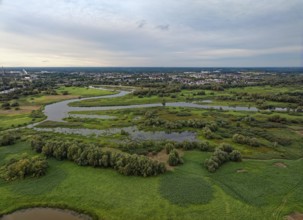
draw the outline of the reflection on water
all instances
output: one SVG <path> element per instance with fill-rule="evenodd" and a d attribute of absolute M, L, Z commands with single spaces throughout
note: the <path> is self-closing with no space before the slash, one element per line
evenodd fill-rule
<path fill-rule="evenodd" d="M 32 209 L 28 209 L 17 211 L 11 214 L 3 216 L 0 220 L 88 220 L 92 219 L 90 217 L 85 215 L 79 214 L 75 212 L 67 210 L 54 209 L 50 208 L 30 208 Z"/>
<path fill-rule="evenodd" d="M 113 119 L 117 118 L 115 116 L 103 115 L 94 115 L 78 114 L 69 114 L 69 117 L 80 118 L 88 118 L 103 119 Z"/>

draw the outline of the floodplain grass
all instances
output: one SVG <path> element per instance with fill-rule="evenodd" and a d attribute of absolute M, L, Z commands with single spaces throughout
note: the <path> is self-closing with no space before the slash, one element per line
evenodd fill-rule
<path fill-rule="evenodd" d="M 223 142 L 231 144 L 236 149 L 241 151 L 243 156 L 249 158 L 261 158 L 265 159 L 278 158 L 284 158 L 295 159 L 303 156 L 302 145 L 301 145 L 303 138 L 300 132 L 302 130 L 301 121 L 301 112 L 296 115 L 290 115 L 286 112 L 281 113 L 263 114 L 259 112 L 244 112 L 228 111 L 212 110 L 178 107 L 153 107 L 149 108 L 144 108 L 124 109 L 108 111 L 95 111 L 73 112 L 71 113 L 94 115 L 107 115 L 117 117 L 114 119 L 96 119 L 74 118 L 66 123 L 60 123 L 50 122 L 48 127 L 81 127 L 97 129 L 120 128 L 136 125 L 140 130 L 151 131 L 188 131 L 197 132 L 197 140 L 209 141 L 213 146 L 217 146 Z M 159 118 L 166 121 L 176 122 L 182 120 L 201 120 L 206 123 L 218 122 L 224 125 L 218 125 L 218 129 L 213 133 L 217 136 L 213 139 L 208 139 L 204 137 L 203 129 L 191 128 L 184 127 L 177 129 L 167 129 L 163 126 L 149 126 L 145 125 L 146 118 L 145 116 L 146 112 L 153 112 L 153 118 Z M 244 144 L 237 144 L 232 140 L 233 134 L 240 133 L 246 136 L 257 138 L 262 147 L 251 147 Z M 274 123 L 267 120 L 274 115 L 278 115 L 288 120 L 282 123 Z M 246 122 L 244 118 L 252 118 L 253 122 Z M 43 127 L 46 123 L 41 125 Z"/>
<path fill-rule="evenodd" d="M 227 162 L 215 174 L 208 173 L 203 166 L 205 159 L 209 157 L 210 153 L 194 151 L 187 151 L 184 155 L 184 165 L 176 167 L 174 170 L 160 176 L 148 178 L 134 177 L 125 177 L 109 169 L 96 169 L 89 167 L 80 167 L 71 162 L 49 159 L 50 168 L 46 176 L 39 178 L 30 178 L 9 183 L 0 180 L 0 215 L 27 206 L 37 206 L 41 205 L 62 207 L 66 206 L 72 209 L 86 211 L 101 219 L 229 219 L 283 219 L 285 215 L 295 212 L 303 212 L 303 175 L 302 177 L 303 160 L 297 158 L 303 156 L 302 145 L 302 113 L 287 113 L 218 111 L 214 110 L 178 108 L 172 107 L 158 108 L 114 110 L 116 111 L 78 112 L 84 114 L 101 114 L 116 116 L 115 126 L 121 126 L 126 122 L 132 121 L 137 117 L 136 125 L 143 123 L 145 111 L 156 111 L 156 116 L 169 121 L 199 119 L 209 122 L 220 121 L 227 123 L 226 127 L 221 125 L 216 132 L 218 137 L 214 139 L 205 139 L 202 129 L 196 129 L 199 140 L 205 140 L 216 146 L 223 142 L 231 144 L 234 148 L 240 150 L 245 159 L 240 163 Z M 71 138 L 88 142 L 101 143 L 104 148 L 115 151 L 116 144 L 112 140 L 123 140 L 120 134 L 109 137 L 86 137 L 79 135 L 73 135 L 55 134 L 63 138 Z M 12 146 L 0 147 L 0 165 L 11 158 L 25 153 L 34 154 L 27 143 L 21 142 Z M 255 148 L 233 142 L 232 135 L 237 132 L 242 132 L 249 136 L 259 134 L 258 138 L 263 145 Z M 129 96 L 101 102 L 107 103 L 120 102 L 138 104 L 138 100 L 148 103 L 149 98 L 138 98 Z M 88 120 L 81 121 L 83 127 L 95 126 L 99 129 L 111 125 L 114 119 L 95 122 Z M 251 87 L 246 90 L 260 92 L 296 91 L 290 89 Z M 267 119 L 273 115 L 279 115 L 287 119 L 287 123 L 269 123 Z M 275 144 L 271 140 L 275 136 L 284 141 L 291 138 L 291 143 L 284 146 Z M 183 97 L 178 95 L 174 101 L 185 100 L 187 96 L 193 96 L 192 91 L 183 91 Z M 255 124 L 243 121 L 246 116 L 253 117 L 257 120 Z M 222 92 L 215 92 L 211 96 L 207 90 L 205 97 L 224 94 L 229 90 Z M 153 101 L 161 103 L 162 98 L 154 96 Z M 153 127 L 152 130 L 160 130 L 164 128 Z M 36 132 L 27 130 L 29 136 Z M 285 167 L 275 165 L 281 162 Z M 188 127 L 180 130 L 189 130 Z M 283 157 L 294 160 L 282 159 Z M 53 124 L 54 128 L 59 125 Z M 141 126 L 144 130 L 148 128 Z"/>
<path fill-rule="evenodd" d="M 0 131 L 15 127 L 27 125 L 26 124 L 32 123 L 32 119 L 29 114 L 22 114 L 8 115 L 0 114 Z"/>
<path fill-rule="evenodd" d="M 58 87 L 60 88 L 56 89 L 56 92 L 60 94 L 65 91 L 69 93 L 68 94 L 75 96 L 87 97 L 100 96 L 116 94 L 119 92 L 115 90 L 110 88 L 107 90 L 99 89 L 95 88 L 81 87 Z"/>
<path fill-rule="evenodd" d="M 23 96 L 18 99 L 19 106 L 20 110 L 16 110 L 12 109 L 8 110 L 4 110 L 0 109 L 0 130 L 3 130 L 24 125 L 36 122 L 43 120 L 44 119 L 35 119 L 33 122 L 30 114 L 32 110 L 37 110 L 45 105 L 64 100 L 69 99 L 78 98 L 79 96 L 84 97 L 98 96 L 109 95 L 118 93 L 117 91 L 109 90 L 103 90 L 91 88 L 87 89 L 82 87 L 61 87 L 56 90 L 59 95 L 45 95 L 41 94 L 37 95 Z M 64 95 L 60 94 L 64 91 L 68 91 L 69 95 Z M 0 102 L 0 106 L 1 106 L 3 102 Z"/>
<path fill-rule="evenodd" d="M 303 167 L 303 160 L 272 160 L 268 161 L 260 160 L 245 160 L 241 163 L 230 162 L 223 165 L 217 173 L 209 174 L 202 165 L 204 159 L 208 157 L 209 153 L 194 151 L 189 151 L 184 154 L 185 164 L 166 174 L 156 177 L 145 178 L 141 177 L 129 177 L 123 176 L 109 169 L 97 169 L 90 167 L 80 167 L 68 161 L 57 161 L 53 159 L 48 159 L 50 167 L 46 175 L 40 178 L 28 178 L 7 183 L 0 179 L 0 191 L 1 195 L 0 206 L 0 214 L 8 213 L 23 207 L 37 206 L 66 207 L 76 210 L 84 210 L 100 219 L 216 219 L 224 217 L 224 219 L 282 219 L 286 215 L 295 211 L 302 212 L 303 199 L 296 194 L 303 191 L 302 177 L 300 173 Z M 14 145 L 0 148 L 1 161 L 13 155 L 31 151 L 28 143 L 19 143 Z M 287 165 L 286 169 L 275 166 L 275 162 L 281 162 Z M 248 172 L 238 173 L 239 168 Z M 168 195 L 162 194 L 167 192 L 175 193 Z M 163 186 L 170 186 L 163 191 Z M 181 177 L 186 178 L 183 182 Z M 182 192 L 173 191 L 178 189 Z"/>
<path fill-rule="evenodd" d="M 128 94 L 128 95 L 122 97 L 118 97 L 109 99 L 98 99 L 84 100 L 70 103 L 69 105 L 75 107 L 84 107 L 105 106 L 124 106 L 138 104 L 152 104 L 157 103 L 161 104 L 165 99 L 165 102 L 174 102 L 182 100 L 186 100 L 183 98 L 184 99 L 179 99 L 168 97 L 163 97 L 155 96 L 145 97 L 139 98 L 139 97 L 132 94 Z"/>

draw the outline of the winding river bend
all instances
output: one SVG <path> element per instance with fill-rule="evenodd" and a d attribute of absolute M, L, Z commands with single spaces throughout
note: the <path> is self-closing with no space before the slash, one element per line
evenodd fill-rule
<path fill-rule="evenodd" d="M 37 123 L 28 127 L 41 131 L 53 132 L 70 134 L 91 135 L 110 135 L 115 134 L 121 132 L 122 129 L 129 133 L 131 139 L 141 140 L 145 140 L 147 139 L 152 140 L 171 139 L 169 140 L 182 141 L 187 140 L 192 141 L 196 139 L 196 132 L 173 132 L 169 133 L 163 132 L 151 132 L 139 131 L 136 126 L 123 128 L 114 128 L 105 130 L 87 129 L 56 128 L 36 128 Z M 159 107 L 163 105 L 161 103 L 119 106 L 90 107 L 73 107 L 69 106 L 69 104 L 76 101 L 81 101 L 78 99 L 72 99 L 70 100 L 62 101 L 45 106 L 44 114 L 47 116 L 48 121 L 64 122 L 63 119 L 69 116 L 69 112 L 86 111 L 118 110 L 123 109 L 140 108 Z M 206 105 L 184 102 L 172 102 L 170 103 L 166 103 L 166 106 L 175 107 L 202 108 L 200 109 L 217 109 L 237 111 L 258 111 L 258 109 L 254 107 L 240 107 L 220 106 L 216 106 L 205 104 Z M 82 100 L 99 99 L 103 99 L 119 97 L 124 96 L 132 92 L 126 91 L 120 91 L 119 93 L 111 95 L 102 96 L 86 98 L 80 99 Z M 285 111 L 285 109 L 279 108 L 278 111 Z M 86 117 L 85 115 L 81 115 L 81 117 Z M 89 118 L 95 117 L 90 115 Z"/>

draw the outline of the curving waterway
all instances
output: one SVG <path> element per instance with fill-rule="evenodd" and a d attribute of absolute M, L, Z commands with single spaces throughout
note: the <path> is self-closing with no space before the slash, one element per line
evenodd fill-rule
<path fill-rule="evenodd" d="M 130 135 L 131 139 L 140 140 L 146 140 L 144 139 L 155 140 L 168 139 L 178 141 L 182 141 L 187 140 L 192 141 L 196 139 L 196 132 L 173 132 L 169 133 L 165 132 L 153 132 L 139 131 L 136 126 L 124 128 L 114 128 L 105 130 L 87 129 L 56 128 L 36 128 L 37 123 L 28 127 L 41 131 L 53 132 L 69 134 L 92 135 L 110 135 L 118 133 L 123 129 Z M 69 106 L 70 103 L 75 102 L 81 99 L 72 99 L 70 100 L 62 101 L 45 106 L 44 113 L 47 117 L 48 121 L 64 122 L 64 118 L 71 116 L 75 117 L 90 118 L 106 118 L 109 116 L 80 115 L 82 116 L 76 114 L 70 115 L 69 112 L 86 111 L 119 110 L 120 109 L 159 107 L 163 105 L 161 103 L 120 106 L 87 107 L 75 107 Z M 175 107 L 186 107 L 190 108 L 211 109 L 218 109 L 236 111 L 258 111 L 258 109 L 254 107 L 238 107 L 222 106 L 218 106 L 203 104 L 199 104 L 184 102 L 173 102 L 169 103 L 166 103 L 166 106 Z M 111 95 L 102 96 L 86 98 L 80 100 L 101 99 L 105 99 L 125 96 L 132 92 L 126 91 L 120 91 L 119 93 Z M 278 108 L 275 110 L 282 111 L 286 110 L 282 108 Z"/>

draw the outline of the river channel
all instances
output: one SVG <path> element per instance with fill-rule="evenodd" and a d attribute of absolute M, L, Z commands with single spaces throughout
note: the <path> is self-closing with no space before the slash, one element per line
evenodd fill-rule
<path fill-rule="evenodd" d="M 122 129 L 128 133 L 131 139 L 140 140 L 155 140 L 168 139 L 178 141 L 183 141 L 185 140 L 192 141 L 196 139 L 196 132 L 153 132 L 139 131 L 136 126 L 124 128 L 113 128 L 105 130 L 87 129 L 56 128 L 39 128 L 35 127 L 36 123 L 35 125 L 31 125 L 28 127 L 41 131 L 52 132 L 69 134 L 92 135 L 110 135 L 115 134 L 121 132 Z M 86 111 L 118 110 L 123 109 L 140 108 L 159 107 L 163 105 L 161 103 L 119 106 L 90 107 L 73 107 L 68 105 L 73 102 L 80 101 L 79 99 L 72 99 L 70 100 L 62 101 L 45 106 L 44 114 L 47 116 L 48 121 L 64 122 L 63 119 L 69 117 L 69 112 Z M 190 108 L 213 109 L 218 109 L 236 111 L 258 111 L 258 109 L 254 107 L 239 107 L 221 106 L 217 106 L 206 104 L 198 104 L 186 102 L 173 102 L 169 103 L 166 103 L 166 106 L 173 107 L 186 107 Z M 95 97 L 85 98 L 80 100 L 98 99 L 105 99 L 110 98 L 121 97 L 126 95 L 130 93 L 129 91 L 121 91 L 117 94 Z M 282 111 L 286 110 L 281 108 L 275 110 Z M 89 115 L 88 118 L 93 118 L 93 115 Z M 81 115 L 80 117 L 86 117 L 86 115 Z M 74 114 L 73 117 L 78 117 L 78 116 Z M 105 118 L 108 116 L 102 116 Z"/>

